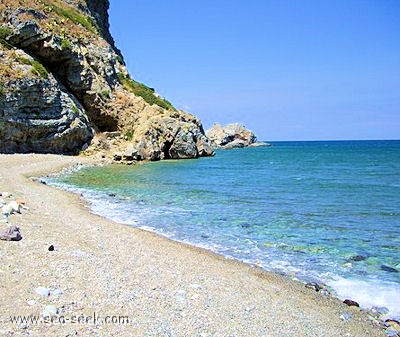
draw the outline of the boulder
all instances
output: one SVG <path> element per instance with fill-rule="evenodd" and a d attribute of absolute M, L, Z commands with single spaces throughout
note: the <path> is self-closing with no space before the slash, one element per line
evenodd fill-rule
<path fill-rule="evenodd" d="M 209 139 L 213 147 L 216 148 L 230 149 L 231 148 L 240 148 L 249 146 L 257 144 L 259 146 L 267 144 L 263 143 L 256 143 L 257 138 L 253 132 L 247 129 L 242 125 L 237 123 L 229 124 L 224 127 L 217 123 L 212 127 L 212 128 L 206 131 L 206 135 Z"/>

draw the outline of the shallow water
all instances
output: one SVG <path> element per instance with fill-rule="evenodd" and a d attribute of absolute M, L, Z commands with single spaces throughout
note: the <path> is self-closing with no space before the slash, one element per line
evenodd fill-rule
<path fill-rule="evenodd" d="M 152 230 L 176 240 L 190 243 L 250 263 L 255 263 L 266 269 L 281 272 L 303 280 L 317 280 L 333 287 L 341 298 L 352 298 L 365 307 L 384 306 L 389 307 L 391 316 L 400 317 L 400 207 L 400 141 L 350 141 L 346 142 L 276 142 L 273 147 L 265 147 L 218 151 L 216 157 L 194 160 L 168 161 L 132 166 L 113 166 L 84 168 L 48 182 L 83 193 L 92 204 L 92 211 L 122 223 Z M 353 261 L 355 255 L 361 255 L 362 261 Z"/>

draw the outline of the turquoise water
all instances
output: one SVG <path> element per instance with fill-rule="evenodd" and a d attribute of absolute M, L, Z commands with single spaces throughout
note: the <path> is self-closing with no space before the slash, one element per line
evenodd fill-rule
<path fill-rule="evenodd" d="M 340 141 L 334 142 L 276 142 L 273 147 L 265 147 L 218 151 L 216 157 L 178 161 L 166 161 L 133 166 L 113 166 L 86 168 L 64 175 L 50 182 L 82 193 L 92 204 L 92 211 L 122 223 L 152 230 L 176 240 L 190 243 L 271 270 L 281 272 L 305 281 L 314 280 L 328 284 L 335 290 L 340 298 L 352 298 L 365 307 L 384 306 L 389 308 L 392 316 L 400 317 L 400 179 L 400 141 Z"/>

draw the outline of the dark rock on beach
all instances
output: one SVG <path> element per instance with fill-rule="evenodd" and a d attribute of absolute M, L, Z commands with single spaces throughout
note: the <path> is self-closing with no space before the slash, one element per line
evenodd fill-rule
<path fill-rule="evenodd" d="M 323 287 L 317 283 L 315 282 L 308 282 L 305 286 L 307 287 L 305 288 L 313 289 L 317 292 L 319 292 Z"/>
<path fill-rule="evenodd" d="M 348 299 L 346 299 L 342 302 L 348 306 L 354 306 L 359 307 L 359 303 L 358 303 L 355 301 Z"/>

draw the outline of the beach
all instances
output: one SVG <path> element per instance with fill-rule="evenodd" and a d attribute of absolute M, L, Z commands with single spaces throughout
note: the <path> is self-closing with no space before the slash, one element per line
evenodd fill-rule
<path fill-rule="evenodd" d="M 384 336 L 383 330 L 371 322 L 367 314 L 356 307 L 347 306 L 337 299 L 308 288 L 302 283 L 225 258 L 207 251 L 172 241 L 156 234 L 112 222 L 89 212 L 88 205 L 78 196 L 40 183 L 37 178 L 71 165 L 93 163 L 92 159 L 77 156 L 36 155 L 0 155 L 0 190 L 12 193 L 14 198 L 23 199 L 28 209 L 22 209 L 20 214 L 10 215 L 9 222 L 20 227 L 22 240 L 17 242 L 0 241 L 0 335 L 27 336 L 164 336 Z M 52 324 L 40 318 L 38 322 L 12 323 L 10 317 L 41 317 L 45 310 L 55 317 Z M 8 225 L 1 222 L 1 230 Z"/>

